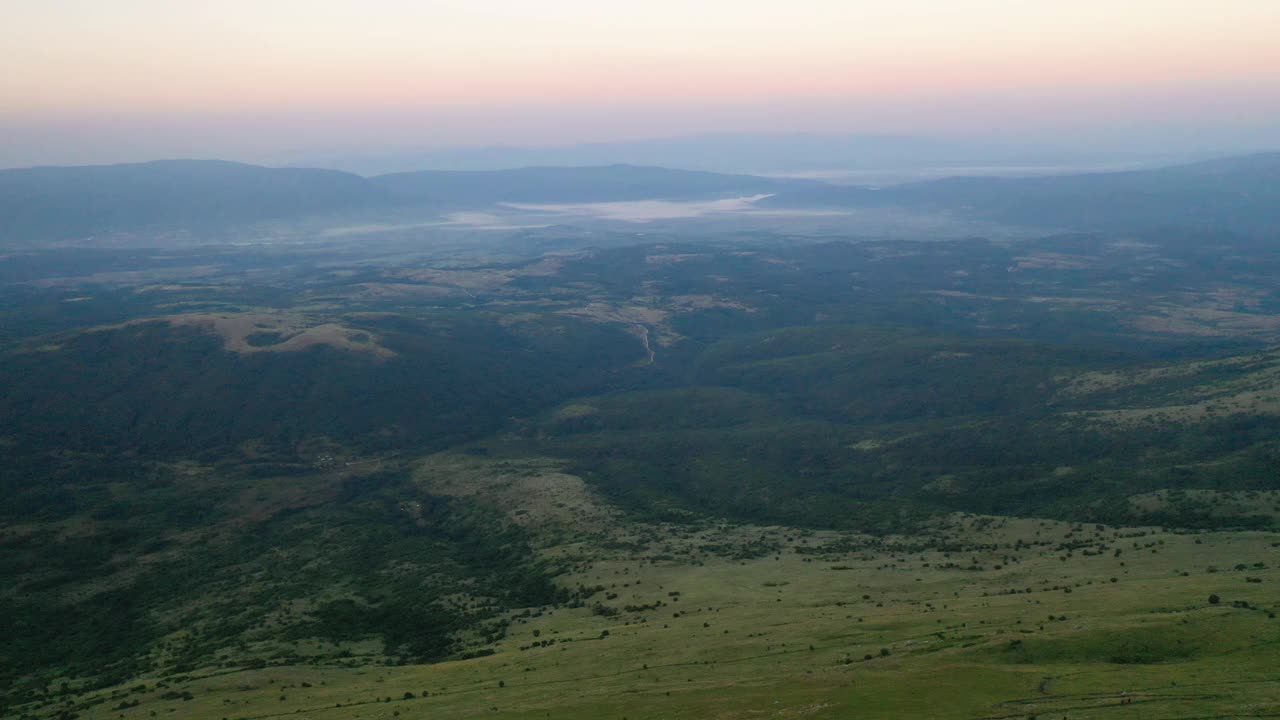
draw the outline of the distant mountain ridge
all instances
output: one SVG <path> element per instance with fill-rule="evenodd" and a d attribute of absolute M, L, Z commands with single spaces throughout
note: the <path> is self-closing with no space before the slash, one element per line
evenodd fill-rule
<path fill-rule="evenodd" d="M 1155 169 L 1023 178 L 959 177 L 874 189 L 830 185 L 787 192 L 765 201 L 770 205 L 796 207 L 897 207 L 967 212 L 998 221 L 1092 231 L 1122 232 L 1165 227 L 1189 227 L 1212 228 L 1252 235 L 1280 234 L 1280 151 L 1217 159 Z"/>
<path fill-rule="evenodd" d="M 373 218 L 389 213 L 479 209 L 502 203 L 581 203 L 644 200 L 700 200 L 770 193 L 765 206 L 796 208 L 858 208 L 891 207 L 930 212 L 953 212 L 1002 223 L 1086 231 L 1127 232 L 1166 227 L 1210 228 L 1254 236 L 1280 235 L 1280 156 L 1279 152 L 1218 159 L 1158 169 L 1024 178 L 959 177 L 879 188 L 834 185 L 815 180 L 783 179 L 633 165 L 550 167 L 469 171 L 431 170 L 366 177 L 336 170 L 267 167 L 215 160 L 171 160 L 119 165 L 0 170 L 0 245 L 17 246 L 117 234 L 187 232 L 197 236 L 268 221 L 295 221 L 315 217 Z"/>
<path fill-rule="evenodd" d="M 714 196 L 768 193 L 794 188 L 817 186 L 816 182 L 768 178 L 756 176 L 619 164 L 602 166 L 564 167 L 532 167 L 509 170 L 489 170 L 467 171 L 433 170 L 383 175 L 371 178 L 371 182 L 402 199 L 436 203 L 465 204 L 504 202 L 542 203 L 573 202 L 608 202 L 648 199 L 692 199 Z"/>
<path fill-rule="evenodd" d="M 653 199 L 694 199 L 774 192 L 786 188 L 807 187 L 813 183 L 746 176 L 623 165 L 571 168 L 529 168 L 501 171 L 424 171 L 367 178 L 337 170 L 265 167 L 218 160 L 168 160 L 133 164 L 0 170 L 0 244 L 78 239 L 101 234 L 209 229 L 275 220 L 292 220 L 309 216 L 419 208 L 434 209 L 487 206 L 502 202 L 596 202 Z"/>
<path fill-rule="evenodd" d="M 371 176 L 429 168 L 453 170 L 490 170 L 545 166 L 600 166 L 618 163 L 752 174 L 833 172 L 864 176 L 934 178 L 965 173 L 962 169 L 995 166 L 1031 168 L 1078 168 L 1074 172 L 1113 167 L 1155 167 L 1200 159 L 1246 154 L 1280 146 L 1280 131 L 1270 127 L 1239 128 L 1231 137 L 1185 129 L 1115 129 L 1106 133 L 1010 134 L 1006 132 L 933 133 L 909 132 L 796 133 L 792 132 L 720 132 L 637 139 L 529 146 L 516 144 L 440 147 L 323 148 L 279 153 L 268 163 L 301 167 L 329 167 Z"/>
<path fill-rule="evenodd" d="M 392 203 L 390 195 L 358 176 L 334 170 L 263 167 L 217 160 L 165 160 L 145 163 L 78 167 L 43 167 L 0 171 L 0 242 L 11 244 L 26 241 L 72 239 L 99 234 L 203 228 L 366 208 Z"/>

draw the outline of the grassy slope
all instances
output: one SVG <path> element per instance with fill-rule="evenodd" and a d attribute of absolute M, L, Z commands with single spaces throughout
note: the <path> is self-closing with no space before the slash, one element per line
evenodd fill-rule
<path fill-rule="evenodd" d="M 1154 529 L 1099 529 L 1045 521 L 954 517 L 938 527 L 932 537 L 946 540 L 946 551 L 928 538 L 889 538 L 881 548 L 865 537 L 838 533 L 725 525 L 653 526 L 624 523 L 596 503 L 582 485 L 547 461 L 496 461 L 449 455 L 426 459 L 419 480 L 437 491 L 447 482 L 456 493 L 483 492 L 542 538 L 543 555 L 573 562 L 574 571 L 560 579 L 566 586 L 605 585 L 596 601 L 621 610 L 611 617 L 585 607 L 515 615 L 515 625 L 492 656 L 432 665 L 336 665 L 194 672 L 186 679 L 145 678 L 147 689 L 79 710 L 81 717 L 269 718 L 514 717 L 594 718 L 899 717 L 1148 717 L 1259 716 L 1280 712 L 1280 620 L 1267 617 L 1276 607 L 1280 534 L 1264 532 L 1170 534 Z M 561 531 L 569 524 L 577 529 L 576 542 L 566 542 Z M 631 613 L 621 608 L 662 602 L 661 607 Z M 1061 543 L 1084 543 L 1068 555 Z M 114 710 L 122 700 L 141 704 Z M 554 638 L 550 647 L 528 647 Z"/>

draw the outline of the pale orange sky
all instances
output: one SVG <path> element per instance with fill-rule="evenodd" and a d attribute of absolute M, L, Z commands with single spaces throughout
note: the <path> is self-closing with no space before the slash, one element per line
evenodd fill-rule
<path fill-rule="evenodd" d="M 216 123 L 225 135 L 263 142 L 272 122 L 313 120 L 309 141 L 342 143 L 377 128 L 404 143 L 560 142 L 645 135 L 645 128 L 614 116 L 638 111 L 656 132 L 773 131 L 963 130 L 1013 124 L 1200 121 L 1262 123 L 1280 118 L 1280 0 L 789 0 L 654 0 L 623 2 L 604 0 L 225 0 L 203 3 L 168 0 L 5 0 L 0 37 L 0 126 L 33 132 L 160 123 L 176 134 L 184 125 Z M 1141 95 L 1152 99 L 1144 118 Z"/>

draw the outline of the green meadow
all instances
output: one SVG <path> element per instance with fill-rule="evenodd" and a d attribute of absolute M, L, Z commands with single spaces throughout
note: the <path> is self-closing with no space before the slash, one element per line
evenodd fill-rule
<path fill-rule="evenodd" d="M 491 644 L 472 638 L 481 656 L 425 664 L 401 663 L 382 654 L 376 643 L 349 643 L 339 656 L 320 662 L 249 667 L 200 667 L 183 675 L 137 677 L 122 686 L 66 695 L 44 708 L 18 708 L 18 717 L 149 718 L 585 718 L 1141 718 L 1262 717 L 1280 714 L 1280 533 L 1262 531 L 1198 532 L 964 515 L 943 517 L 919 535 L 886 536 L 724 523 L 665 525 L 626 521 L 599 502 L 582 482 L 543 458 L 501 462 L 458 455 L 437 455 L 418 462 L 414 478 L 440 492 L 484 497 L 530 530 L 539 555 L 567 569 L 555 582 L 591 592 L 583 602 L 513 610 L 505 637 Z"/>

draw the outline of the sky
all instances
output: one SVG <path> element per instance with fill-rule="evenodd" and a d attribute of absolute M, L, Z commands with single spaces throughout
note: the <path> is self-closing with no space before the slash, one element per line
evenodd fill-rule
<path fill-rule="evenodd" d="M 716 132 L 907 133 L 1017 132 L 1181 125 L 1223 133 L 1280 122 L 1280 0 L 632 0 L 219 0 L 215 3 L 155 0 L 0 0 L 0 164 L 137 159 L 170 155 L 259 157 L 300 148 L 564 144 Z"/>

